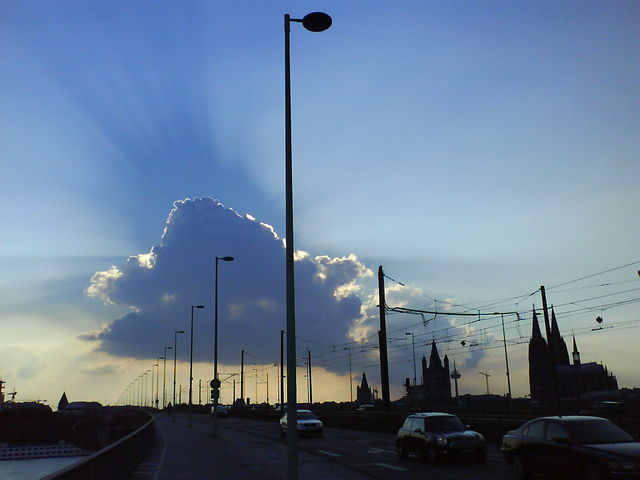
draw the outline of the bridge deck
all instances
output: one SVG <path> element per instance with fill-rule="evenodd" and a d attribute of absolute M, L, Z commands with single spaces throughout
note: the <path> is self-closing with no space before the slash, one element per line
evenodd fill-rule
<path fill-rule="evenodd" d="M 138 466 L 135 472 L 130 476 L 129 480 L 184 480 L 221 479 L 246 480 L 260 478 L 260 480 L 282 480 L 287 478 L 287 464 L 286 445 L 224 427 L 224 419 L 219 419 L 219 435 L 217 439 L 212 436 L 211 420 L 206 416 L 193 414 L 191 427 L 188 426 L 188 418 L 186 414 L 178 414 L 169 419 L 163 414 L 157 414 L 155 418 L 156 422 L 156 442 L 151 450 Z M 369 477 L 351 469 L 303 452 L 299 452 L 299 478 L 309 480 L 336 478 L 348 480 L 360 480 Z"/>

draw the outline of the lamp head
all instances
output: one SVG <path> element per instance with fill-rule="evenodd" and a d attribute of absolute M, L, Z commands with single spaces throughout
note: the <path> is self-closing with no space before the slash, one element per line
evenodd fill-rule
<path fill-rule="evenodd" d="M 192 308 L 202 309 L 205 308 L 203 305 L 195 305 L 197 306 L 192 306 Z"/>
<path fill-rule="evenodd" d="M 216 257 L 218 258 L 224 261 L 230 262 L 228 261 L 234 261 L 234 257 L 230 256 L 227 256 L 223 257 Z"/>
<path fill-rule="evenodd" d="M 185 331 L 176 331 L 176 333 L 185 333 Z"/>
<path fill-rule="evenodd" d="M 332 18 L 328 14 L 321 12 L 313 12 L 304 16 L 302 20 L 303 26 L 308 30 L 314 32 L 321 32 L 327 30 L 332 24 Z"/>
<path fill-rule="evenodd" d="M 173 349 L 173 347 L 171 346 L 168 346 L 164 348 L 168 349 Z"/>

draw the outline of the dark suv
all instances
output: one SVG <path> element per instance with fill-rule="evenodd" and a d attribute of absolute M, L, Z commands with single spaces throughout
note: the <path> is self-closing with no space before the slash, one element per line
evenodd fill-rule
<path fill-rule="evenodd" d="M 409 453 L 425 457 L 434 464 L 446 459 L 470 459 L 482 464 L 486 461 L 487 449 L 484 437 L 480 434 L 470 430 L 460 420 L 457 416 L 439 412 L 430 412 L 428 413 L 418 413 L 408 416 L 398 433 L 396 445 L 398 458 L 406 458 Z"/>

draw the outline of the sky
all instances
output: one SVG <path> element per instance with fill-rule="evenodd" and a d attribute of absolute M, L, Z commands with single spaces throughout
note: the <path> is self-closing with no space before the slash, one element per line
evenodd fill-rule
<path fill-rule="evenodd" d="M 431 342 L 461 370 L 460 393 L 485 394 L 485 378 L 477 372 L 489 372 L 491 393 L 506 394 L 505 339 L 514 397 L 528 395 L 527 349 L 533 306 L 541 308 L 539 286 L 544 285 L 568 345 L 575 336 L 583 361 L 600 361 L 617 375 L 620 386 L 637 387 L 640 285 L 639 93 L 640 5 L 632 1 L 419 2 L 338 1 L 30 1 L 4 0 L 0 5 L 0 210 L 3 225 L 0 237 L 0 376 L 18 400 L 44 400 L 55 406 L 64 390 L 70 400 L 95 400 L 112 405 L 144 384 L 150 376 L 163 377 L 167 352 L 166 386 L 172 382 L 173 345 L 176 349 L 178 390 L 188 384 L 192 304 L 206 307 L 194 310 L 194 378 L 205 385 L 212 378 L 215 256 L 234 256 L 234 262 L 219 262 L 219 357 L 223 379 L 222 402 L 230 403 L 243 349 L 246 353 L 246 396 L 276 402 L 280 331 L 286 328 L 284 300 L 284 80 L 283 15 L 325 11 L 334 18 L 330 30 L 316 34 L 292 23 L 291 45 L 298 380 L 299 398 L 306 398 L 305 360 L 310 350 L 315 401 L 348 400 L 363 372 L 379 391 L 377 270 L 384 267 L 388 306 L 439 312 L 425 315 L 387 314 L 392 398 L 402 396 L 404 378 L 413 378 L 413 358 L 429 357 Z"/>

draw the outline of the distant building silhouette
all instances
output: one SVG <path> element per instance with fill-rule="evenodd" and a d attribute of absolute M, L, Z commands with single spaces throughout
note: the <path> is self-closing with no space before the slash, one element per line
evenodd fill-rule
<path fill-rule="evenodd" d="M 422 358 L 422 363 L 423 389 L 427 400 L 451 399 L 451 380 L 450 375 L 449 360 L 446 354 L 444 358 L 444 363 L 440 358 L 435 341 L 434 339 L 431 346 L 431 350 L 428 367 L 425 357 Z"/>
<path fill-rule="evenodd" d="M 560 333 L 555 313 L 552 307 L 551 324 L 546 340 L 542 335 L 535 310 L 533 314 L 532 325 L 532 334 L 529 344 L 529 377 L 531 399 L 539 401 L 551 401 L 555 399 L 553 376 L 553 369 L 555 369 L 558 379 L 558 387 L 561 398 L 574 398 L 589 392 L 605 390 L 618 390 L 617 378 L 602 365 L 594 362 L 582 363 L 581 362 L 574 335 L 573 340 L 572 364 L 571 364 L 566 344 Z"/>
<path fill-rule="evenodd" d="M 433 339 L 428 365 L 427 360 L 423 355 L 422 362 L 422 384 L 411 386 L 408 377 L 405 381 L 405 388 L 407 392 L 407 402 L 411 408 L 421 408 L 434 402 L 449 401 L 452 399 L 451 390 L 451 380 L 449 362 L 448 356 L 446 354 L 443 361 L 441 360 L 439 354 L 435 341 Z"/>
<path fill-rule="evenodd" d="M 63 409 L 69 404 L 66 394 L 64 391 L 58 403 L 58 410 L 62 410 Z"/>
<path fill-rule="evenodd" d="M 366 374 L 363 371 L 361 385 L 357 387 L 356 401 L 355 403 L 359 405 L 366 404 L 373 404 L 374 402 L 372 391 L 367 382 Z"/>

